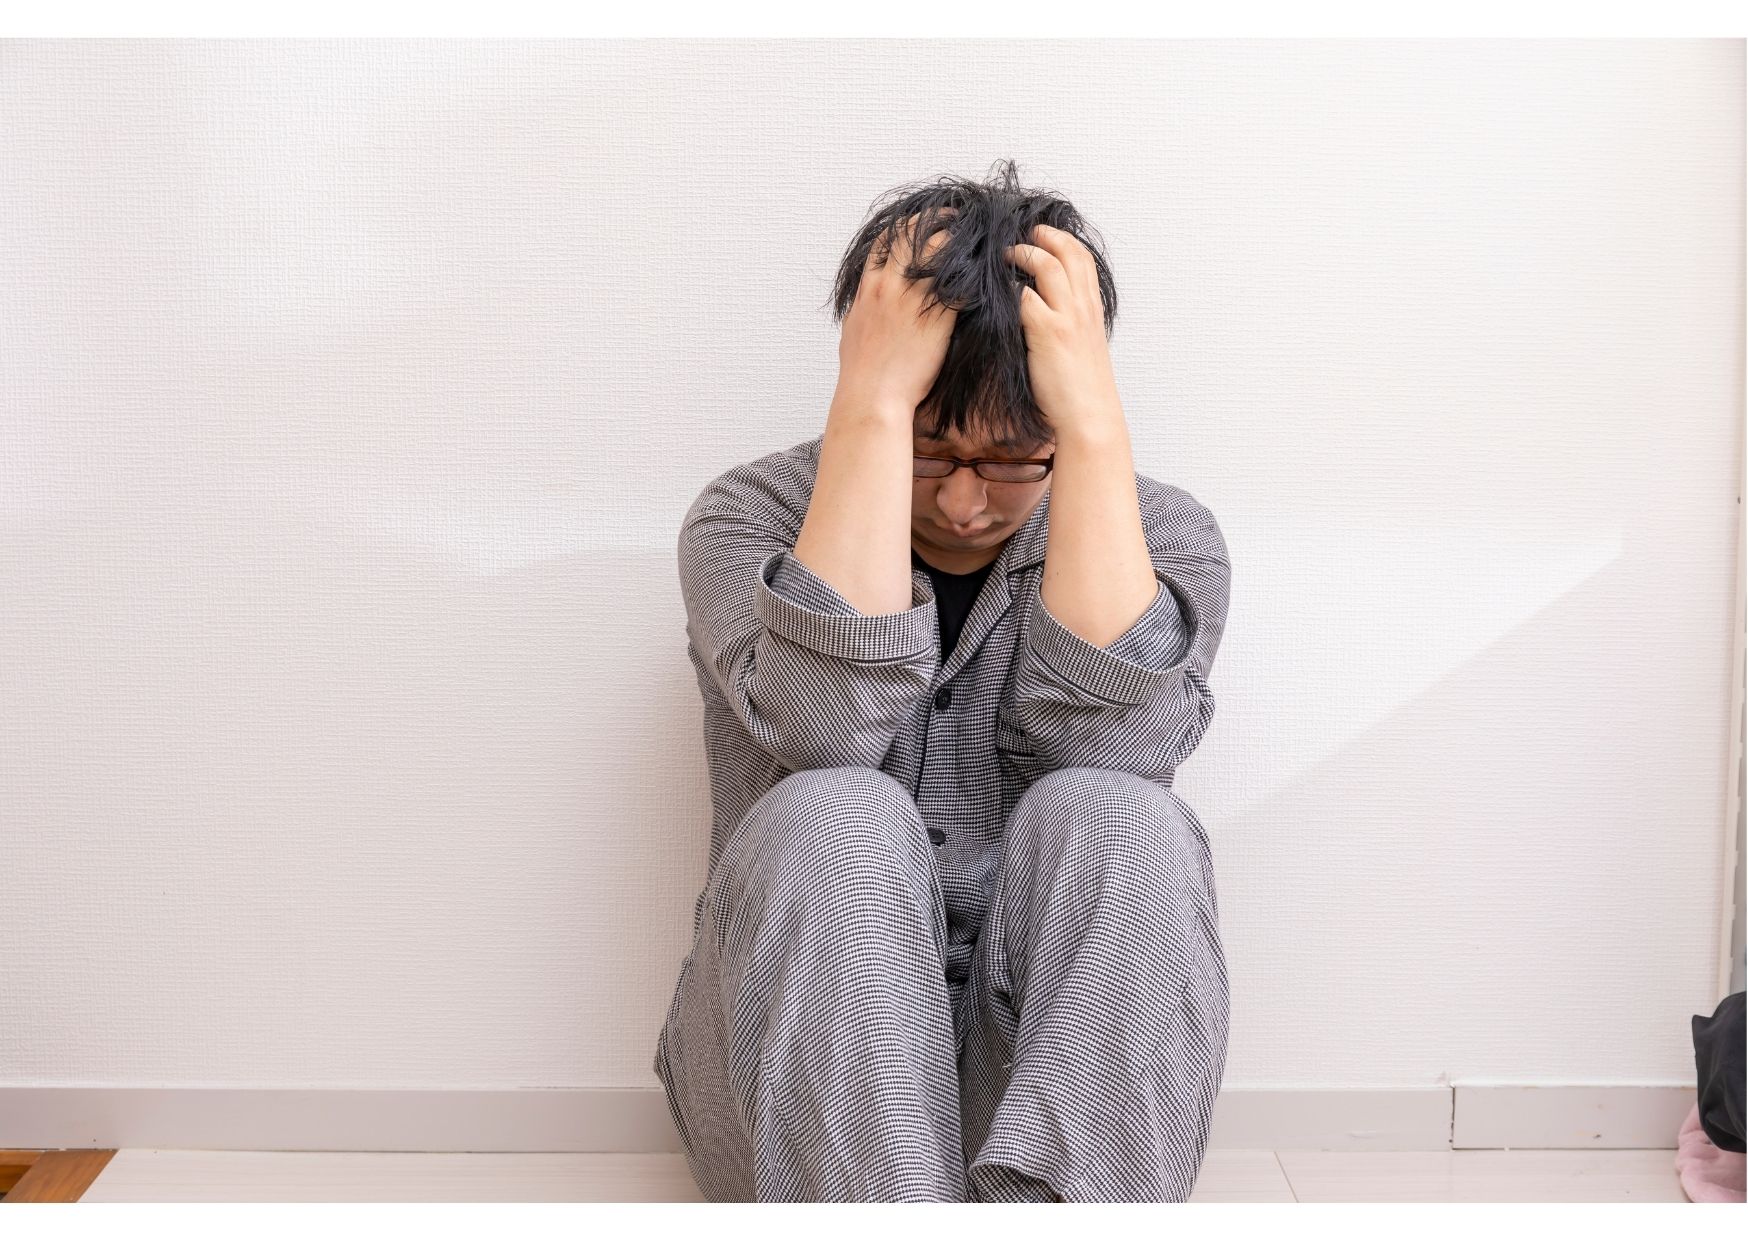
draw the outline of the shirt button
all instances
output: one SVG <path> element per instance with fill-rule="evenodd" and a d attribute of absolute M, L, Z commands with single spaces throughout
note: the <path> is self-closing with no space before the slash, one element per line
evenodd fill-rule
<path fill-rule="evenodd" d="M 928 827 L 927 833 L 933 845 L 939 845 L 944 843 L 945 835 L 943 830 L 938 828 Z"/>
<path fill-rule="evenodd" d="M 943 710 L 950 706 L 951 700 L 951 694 L 950 687 L 944 685 L 937 693 L 934 698 L 935 708 Z"/>

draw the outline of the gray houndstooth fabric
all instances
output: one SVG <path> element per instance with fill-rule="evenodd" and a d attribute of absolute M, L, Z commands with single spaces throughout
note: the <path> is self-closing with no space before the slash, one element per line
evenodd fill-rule
<path fill-rule="evenodd" d="M 1184 1201 L 1200 1172 L 1225 1061 L 1229 995 L 1208 837 L 1171 782 L 1209 726 L 1215 703 L 1207 681 L 1229 609 L 1229 560 L 1214 516 L 1184 491 L 1135 474 L 1145 534 L 1161 590 L 1143 615 L 1108 647 L 1094 647 L 1060 624 L 1041 602 L 1050 492 L 1005 545 L 943 663 L 931 579 L 914 566 L 911 609 L 868 617 L 791 555 L 809 504 L 822 436 L 730 469 L 706 486 L 683 519 L 677 550 L 691 659 L 703 697 L 705 745 L 714 810 L 707 875 L 654 1061 L 698 1189 L 710 1201 Z"/>

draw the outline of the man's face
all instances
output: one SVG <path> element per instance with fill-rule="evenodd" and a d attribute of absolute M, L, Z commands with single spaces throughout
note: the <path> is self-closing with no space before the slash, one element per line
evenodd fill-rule
<path fill-rule="evenodd" d="M 914 547 L 931 563 L 949 572 L 969 572 L 995 560 L 1003 544 L 1023 525 L 1051 486 L 1053 472 L 1037 483 L 990 482 L 967 466 L 943 478 L 913 478 L 912 530 Z M 919 430 L 914 437 L 914 451 L 920 455 L 951 456 L 963 459 L 1023 460 L 1050 457 L 1055 445 L 1050 439 L 1033 445 L 1007 445 L 967 440 L 950 430 L 948 439 L 931 438 Z"/>

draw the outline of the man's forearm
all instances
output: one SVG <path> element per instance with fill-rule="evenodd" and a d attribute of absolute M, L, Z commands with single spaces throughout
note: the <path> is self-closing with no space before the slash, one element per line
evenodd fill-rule
<path fill-rule="evenodd" d="M 792 555 L 836 590 L 864 615 L 885 615 L 911 608 L 910 525 L 913 487 L 914 411 L 840 393 L 834 397 L 823 436 L 819 464 L 807 514 Z"/>
<path fill-rule="evenodd" d="M 1041 592 L 1046 608 L 1063 626 L 1096 647 L 1107 646 L 1134 624 L 1163 588 L 1154 574 L 1141 520 L 1127 426 L 1120 410 L 1059 427 L 1051 488 L 1048 541 Z"/>

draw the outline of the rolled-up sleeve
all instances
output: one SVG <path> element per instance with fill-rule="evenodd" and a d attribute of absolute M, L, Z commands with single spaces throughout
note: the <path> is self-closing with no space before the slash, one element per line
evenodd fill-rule
<path fill-rule="evenodd" d="M 1208 679 L 1228 611 L 1230 568 L 1224 540 L 1211 513 L 1178 491 L 1179 500 L 1143 520 L 1158 589 L 1153 602 L 1125 632 L 1104 647 L 1095 646 L 1065 627 L 1046 607 L 1040 589 L 1030 600 L 1030 619 L 1010 702 L 1003 707 L 1002 731 L 1031 775 L 1079 765 L 1129 771 L 1171 787 L 1177 767 L 1197 746 L 1212 720 L 1215 703 Z"/>
<path fill-rule="evenodd" d="M 791 770 L 846 766 L 881 767 L 901 726 L 930 687 L 939 662 L 937 615 L 933 588 L 913 582 L 911 607 L 886 615 L 863 615 L 828 583 L 801 563 L 781 535 L 746 519 L 689 515 L 679 538 L 680 577 L 693 658 L 756 743 Z"/>

